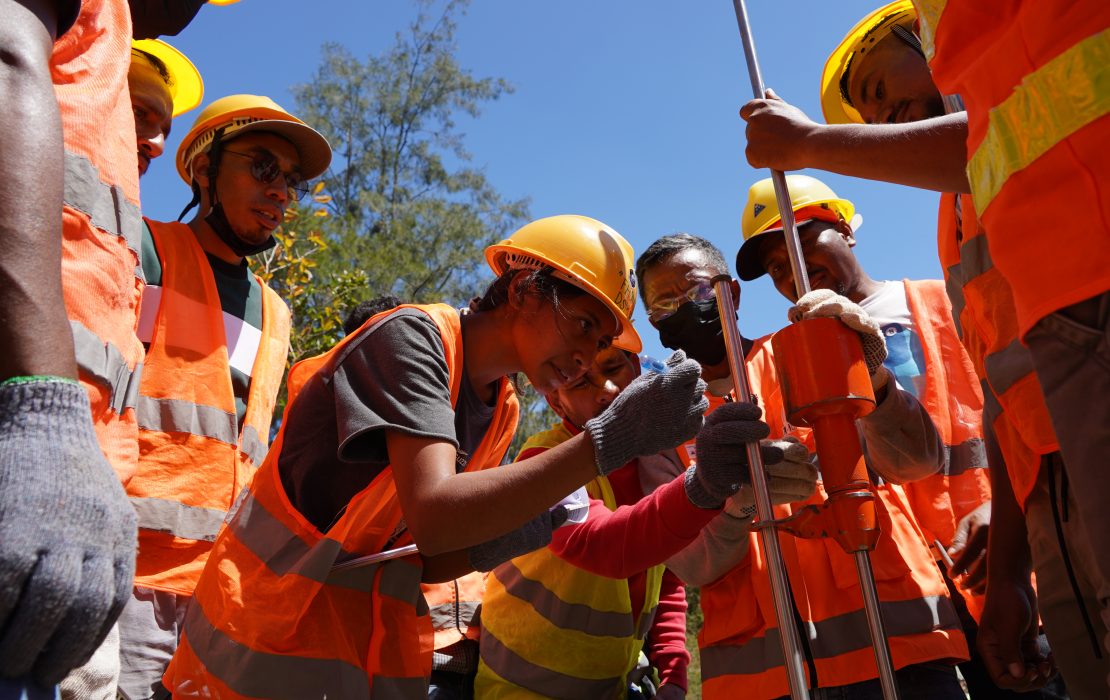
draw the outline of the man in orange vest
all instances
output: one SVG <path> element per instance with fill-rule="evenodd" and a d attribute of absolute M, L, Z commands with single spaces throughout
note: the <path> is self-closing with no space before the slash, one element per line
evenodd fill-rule
<path fill-rule="evenodd" d="M 795 108 L 777 99 L 752 101 L 741 112 L 748 119 L 749 161 L 780 168 L 817 167 L 856 176 L 957 193 L 942 195 L 938 246 L 959 332 L 982 381 L 986 401 L 984 425 L 988 440 L 996 438 L 1000 452 L 991 458 L 993 482 L 993 531 L 988 559 L 990 586 L 978 642 L 996 684 L 1025 689 L 1044 683 L 1049 669 L 1036 645 L 1038 601 L 1028 581 L 1031 566 L 1038 573 L 1040 612 L 1073 696 L 1103 697 L 1110 656 L 1100 652 L 1098 639 L 1105 628 L 1097 613 L 1105 615 L 1104 574 L 1097 569 L 1095 552 L 1087 535 L 1091 528 L 1078 507 L 1079 489 L 1065 489 L 1064 467 L 1032 357 L 1019 340 L 1018 316 L 1010 284 L 995 265 L 984 230 L 979 227 L 964 169 L 968 116 L 954 100 L 943 97 L 933 82 L 914 25 L 917 14 L 909 0 L 882 6 L 857 23 L 827 60 L 822 81 L 822 107 L 829 125 L 816 124 Z M 1071 506 L 1055 509 L 1051 492 L 1058 492 Z M 876 77 L 881 80 L 881 97 L 875 94 Z"/>
<path fill-rule="evenodd" d="M 951 663 L 966 658 L 967 648 L 946 586 L 923 537 L 901 482 L 927 477 L 942 467 L 945 452 L 931 419 L 916 398 L 890 383 L 891 373 L 881 365 L 883 354 L 871 354 L 879 408 L 858 422 L 874 474 L 882 535 L 872 556 L 891 649 L 904 698 L 964 698 Z M 764 558 L 751 528 L 751 511 L 742 519 L 726 512 L 690 548 L 699 556 L 686 556 L 686 566 L 674 569 L 688 585 L 700 585 L 705 622 L 700 638 L 704 698 L 747 697 L 768 700 L 786 695 L 788 688 L 775 633 L 777 625 Z M 799 622 L 807 631 L 803 639 L 811 688 L 835 689 L 846 697 L 874 697 L 879 687 L 854 564 L 834 541 L 780 535 Z M 637 263 L 641 292 L 651 319 L 665 345 L 685 345 L 702 356 L 723 356 L 721 326 L 709 280 L 728 269 L 722 254 L 706 240 L 685 234 L 661 238 L 646 250 Z M 792 435 L 810 443 L 808 430 L 792 428 L 786 419 L 768 337 L 754 342 L 748 353 L 748 374 L 774 438 Z M 868 327 L 869 345 L 884 347 L 878 326 L 858 307 L 841 297 L 845 321 L 853 314 L 860 329 Z M 825 499 L 821 488 L 815 498 L 776 507 L 776 516 L 787 516 L 802 505 Z M 765 223 L 774 224 L 771 210 Z"/>
<path fill-rule="evenodd" d="M 133 473 L 137 459 L 134 391 L 143 348 L 133 333 L 142 281 L 136 275 L 139 223 L 137 165 L 129 137 L 132 127 L 126 82 L 130 21 L 124 0 L 87 0 L 81 3 L 40 0 L 0 1 L 0 50 L 7 59 L 0 64 L 0 167 L 9 186 L 0 189 L 0 308 L 4 309 L 0 331 L 0 561 L 0 697 L 17 697 L 54 684 L 91 655 L 112 626 L 129 593 L 134 564 L 135 520 L 120 483 Z"/>
<path fill-rule="evenodd" d="M 139 336 L 148 350 L 138 400 L 140 467 L 126 489 L 139 517 L 140 548 L 134 593 L 120 619 L 121 651 L 120 693 L 130 700 L 152 697 L 176 648 L 183 616 L 220 526 L 267 450 L 270 422 L 288 355 L 290 315 L 285 303 L 251 271 L 244 258 L 274 245 L 273 234 L 289 205 L 308 192 L 308 182 L 323 173 L 331 159 L 330 147 L 320 134 L 264 96 L 238 95 L 218 99 L 202 111 L 177 151 L 178 170 L 200 200 L 200 211 L 188 224 L 144 221 L 141 262 L 147 282 L 140 313 Z"/>

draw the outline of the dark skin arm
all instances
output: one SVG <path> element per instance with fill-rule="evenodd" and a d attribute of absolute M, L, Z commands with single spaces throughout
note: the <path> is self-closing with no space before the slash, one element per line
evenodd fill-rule
<path fill-rule="evenodd" d="M 1016 499 L 988 420 L 984 416 L 984 431 L 987 442 L 992 491 L 992 522 L 988 538 L 986 597 L 978 634 L 977 645 L 987 670 L 995 684 L 1002 688 L 1024 692 L 1043 687 L 1055 673 L 1052 661 L 1041 656 L 1037 643 L 1038 617 L 1036 596 L 1031 584 L 1031 559 L 1024 516 Z"/>
<path fill-rule="evenodd" d="M 0 380 L 23 375 L 51 375 L 76 379 L 77 373 L 72 337 L 64 306 L 61 277 L 61 222 L 63 183 L 63 140 L 61 119 L 48 67 L 62 3 L 43 0 L 0 0 L 0 135 L 0 242 L 0 348 Z"/>
<path fill-rule="evenodd" d="M 422 583 L 439 583 L 454 580 L 475 570 L 470 562 L 468 550 L 459 550 L 439 555 L 423 557 L 423 564 Z"/>
<path fill-rule="evenodd" d="M 598 475 L 593 445 L 584 433 L 536 456 L 515 463 L 510 467 L 455 474 L 455 448 L 448 442 L 387 431 L 386 441 L 399 499 L 409 531 L 426 559 L 445 553 L 452 553 L 495 538 L 520 526 Z"/>
<path fill-rule="evenodd" d="M 184 30 L 206 3 L 206 0 L 129 0 L 130 11 L 133 27 L 133 36 L 137 39 L 151 39 L 163 36 L 173 36 Z"/>
<path fill-rule="evenodd" d="M 767 99 L 749 101 L 741 110 L 740 116 L 746 120 L 747 158 L 752 167 L 787 171 L 814 168 L 856 177 L 944 192 L 970 193 L 966 172 L 967 113 L 958 113 L 905 124 L 821 124 L 813 121 L 799 109 L 782 100 L 769 90 Z"/>

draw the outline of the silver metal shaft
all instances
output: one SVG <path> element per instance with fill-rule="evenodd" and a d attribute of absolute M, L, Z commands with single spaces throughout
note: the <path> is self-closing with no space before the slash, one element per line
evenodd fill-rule
<path fill-rule="evenodd" d="M 793 700 L 808 700 L 809 696 L 802 645 L 795 625 L 791 590 L 776 528 L 759 528 L 758 534 L 767 562 L 790 693 Z M 721 275 L 713 280 L 735 395 L 739 401 L 751 402 L 751 395 L 748 374 L 739 331 L 735 320 L 735 307 L 729 275 Z M 759 521 L 772 523 L 774 515 L 758 441 L 747 443 L 746 450 Z"/>
<path fill-rule="evenodd" d="M 356 558 L 333 566 L 331 570 L 335 572 L 366 566 L 373 564 L 391 560 L 418 553 L 417 545 L 411 544 L 402 547 Z"/>
<path fill-rule="evenodd" d="M 854 557 L 875 657 L 883 693 L 885 700 L 899 700 L 899 692 L 888 642 L 885 633 L 878 596 L 871 565 L 869 551 L 855 551 Z"/>
<path fill-rule="evenodd" d="M 799 299 L 811 290 L 807 270 L 802 252 L 790 196 L 784 172 L 772 170 L 771 175 L 780 214 L 796 291 Z M 732 0 L 744 49 L 748 71 L 755 99 L 761 99 L 765 97 L 766 92 L 750 27 L 744 0 Z"/>

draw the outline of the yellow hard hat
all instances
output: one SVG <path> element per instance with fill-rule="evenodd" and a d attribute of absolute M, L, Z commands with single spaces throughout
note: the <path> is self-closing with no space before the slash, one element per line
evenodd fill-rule
<path fill-rule="evenodd" d="M 621 323 L 621 333 L 612 343 L 623 349 L 638 353 L 642 348 L 642 342 L 632 323 L 636 298 L 633 249 L 626 239 L 606 224 L 588 217 L 576 215 L 559 215 L 536 220 L 522 227 L 505 240 L 486 249 L 485 258 L 495 274 L 500 275 L 507 269 L 533 269 L 548 265 L 555 269 L 559 278 L 584 290 L 605 304 Z"/>
<path fill-rule="evenodd" d="M 221 5 L 228 5 L 237 3 L 240 0 L 208 0 L 208 4 Z"/>
<path fill-rule="evenodd" d="M 890 33 L 892 27 L 915 22 L 917 16 L 911 0 L 897 0 L 871 12 L 852 28 L 828 58 L 823 70 L 821 82 L 821 105 L 826 122 L 831 124 L 864 123 L 863 118 L 851 104 L 847 91 L 847 80 L 853 61 L 860 57 Z"/>
<path fill-rule="evenodd" d="M 744 242 L 737 254 L 736 263 L 738 276 L 744 281 L 753 280 L 763 275 L 765 271 L 759 258 L 759 245 L 752 242 L 762 234 L 782 232 L 781 215 L 778 206 L 772 181 L 769 177 L 759 181 L 751 186 L 742 214 L 742 231 Z M 796 224 L 800 226 L 815 219 L 834 222 L 842 219 L 858 228 L 854 206 L 849 200 L 839 198 L 832 189 L 816 178 L 804 175 L 788 175 L 786 179 L 791 198 L 792 208 L 797 217 Z"/>
<path fill-rule="evenodd" d="M 251 132 L 265 132 L 277 134 L 292 143 L 299 153 L 301 176 L 307 180 L 317 177 L 327 170 L 332 157 L 332 151 L 325 137 L 267 97 L 247 94 L 239 94 L 221 98 L 208 105 L 200 114 L 178 148 L 176 159 L 177 170 L 187 184 L 192 184 L 189 166 L 196 155 L 205 151 L 212 142 L 217 130 L 223 129 L 223 141 Z"/>
<path fill-rule="evenodd" d="M 197 107 L 203 99 L 203 81 L 200 73 L 193 64 L 183 53 L 164 41 L 155 39 L 132 40 L 132 48 L 153 57 L 164 66 L 169 77 L 167 84 L 172 100 L 172 116 L 176 117 Z"/>

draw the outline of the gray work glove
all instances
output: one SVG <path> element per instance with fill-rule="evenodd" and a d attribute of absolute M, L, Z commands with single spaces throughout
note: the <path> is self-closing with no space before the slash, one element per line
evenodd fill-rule
<path fill-rule="evenodd" d="M 768 489 L 772 504 L 796 503 L 808 499 L 815 491 L 818 478 L 818 471 L 811 459 L 808 449 L 795 438 L 789 436 L 779 440 L 767 440 L 762 443 L 779 448 L 782 452 L 782 459 L 776 462 L 764 461 Z M 756 512 L 754 492 L 751 484 L 745 484 L 739 491 L 728 499 L 725 504 L 725 511 L 736 517 L 745 518 L 753 517 Z"/>
<path fill-rule="evenodd" d="M 674 448 L 695 436 L 703 423 L 703 416 L 710 404 L 704 395 L 706 384 L 700 378 L 701 369 L 697 362 L 686 358 L 684 351 L 678 350 L 666 360 L 667 371 L 661 375 L 651 371 L 641 375 L 627 386 L 602 414 L 586 422 L 585 430 L 593 443 L 598 474 L 606 475 L 622 466 L 635 457 L 652 455 Z"/>
<path fill-rule="evenodd" d="M 721 506 L 727 498 L 738 491 L 742 485 L 750 481 L 746 444 L 767 437 L 771 429 L 760 420 L 763 410 L 751 403 L 726 403 L 706 417 L 704 426 L 697 436 L 696 447 L 697 463 L 686 471 L 685 484 L 687 496 L 693 505 L 702 508 L 716 508 Z M 767 443 L 759 446 L 764 463 L 782 462 L 783 454 L 779 447 Z"/>
<path fill-rule="evenodd" d="M 824 317 L 835 317 L 859 334 L 862 341 L 865 361 L 872 379 L 873 387 L 877 390 L 887 383 L 890 375 L 883 367 L 883 363 L 887 356 L 887 349 L 884 335 L 879 325 L 862 307 L 846 298 L 828 289 L 820 289 L 809 292 L 798 300 L 797 304 L 788 310 L 788 318 L 792 323 L 805 319 Z"/>
<path fill-rule="evenodd" d="M 85 662 L 105 637 L 132 592 L 137 536 L 136 516 L 117 477 L 101 451 L 92 426 L 88 397 L 79 383 L 59 378 L 34 379 L 0 385 L 0 676 L 17 678 L 29 674 L 41 685 L 49 687 L 59 682 L 70 670 Z"/>
<path fill-rule="evenodd" d="M 551 542 L 552 532 L 567 520 L 569 512 L 565 506 L 560 505 L 542 513 L 519 528 L 492 540 L 470 547 L 468 551 L 468 559 L 475 571 L 489 571 L 499 565 L 517 557 L 545 547 Z"/>

